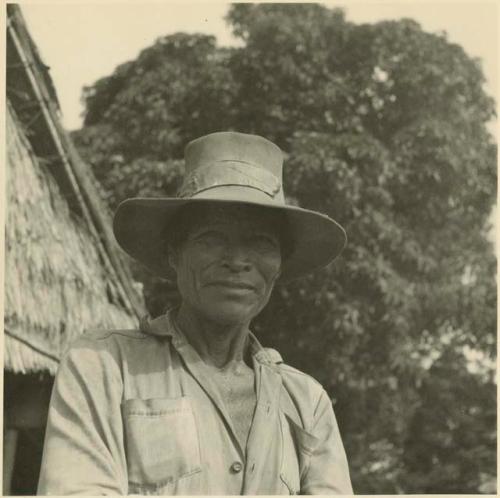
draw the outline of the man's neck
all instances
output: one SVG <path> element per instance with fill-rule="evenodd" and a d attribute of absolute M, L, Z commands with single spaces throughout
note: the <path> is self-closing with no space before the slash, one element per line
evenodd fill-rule
<path fill-rule="evenodd" d="M 199 316 L 196 311 L 191 309 L 187 310 L 184 304 L 179 309 L 175 321 L 188 341 L 196 350 L 200 356 L 206 363 L 219 369 L 232 368 L 236 368 L 244 363 L 248 348 L 249 330 L 249 323 L 239 324 L 223 324 L 209 320 L 205 317 Z"/>

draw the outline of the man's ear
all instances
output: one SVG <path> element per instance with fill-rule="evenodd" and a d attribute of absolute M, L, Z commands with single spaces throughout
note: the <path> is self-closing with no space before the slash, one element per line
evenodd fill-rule
<path fill-rule="evenodd" d="M 282 272 L 282 267 L 280 264 L 280 267 L 273 279 L 273 285 L 277 283 L 279 280 L 281 276 Z"/>
<path fill-rule="evenodd" d="M 177 266 L 178 262 L 178 251 L 169 244 L 167 247 L 166 263 L 172 268 L 176 271 Z"/>

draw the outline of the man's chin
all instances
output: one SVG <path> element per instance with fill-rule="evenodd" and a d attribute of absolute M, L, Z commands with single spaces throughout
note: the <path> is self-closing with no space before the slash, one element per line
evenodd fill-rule
<path fill-rule="evenodd" d="M 205 310 L 205 315 L 210 321 L 227 326 L 249 323 L 258 313 L 255 308 L 255 306 L 250 306 L 237 303 L 229 303 L 222 306 L 212 307 L 208 310 Z"/>

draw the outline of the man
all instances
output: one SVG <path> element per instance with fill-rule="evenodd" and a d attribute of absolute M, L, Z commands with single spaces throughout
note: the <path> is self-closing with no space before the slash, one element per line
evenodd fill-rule
<path fill-rule="evenodd" d="M 326 215 L 286 205 L 282 189 L 282 154 L 279 148 L 262 137 L 229 132 L 211 134 L 189 143 L 185 153 L 186 176 L 178 198 L 129 199 L 120 205 L 114 218 L 114 232 L 122 248 L 157 274 L 176 280 L 182 300 L 180 307 L 156 319 L 143 321 L 139 330 L 98 331 L 79 338 L 64 359 L 58 373 L 51 402 L 39 488 L 40 494 L 201 494 L 208 495 L 269 494 L 352 494 L 346 458 L 329 397 L 320 385 L 310 377 L 284 364 L 278 352 L 263 348 L 250 331 L 250 322 L 265 307 L 276 281 L 295 278 L 329 263 L 342 249 L 346 241 L 343 229 Z"/>

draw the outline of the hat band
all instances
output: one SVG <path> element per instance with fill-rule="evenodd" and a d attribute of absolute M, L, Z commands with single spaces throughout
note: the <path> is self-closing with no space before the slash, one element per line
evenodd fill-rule
<path fill-rule="evenodd" d="M 222 160 L 195 170 L 191 174 L 187 175 L 179 192 L 178 196 L 182 198 L 190 197 L 202 191 L 216 187 L 232 185 L 254 188 L 263 192 L 274 199 L 281 190 L 281 182 L 276 176 L 263 168 L 248 162 L 231 160 Z"/>

